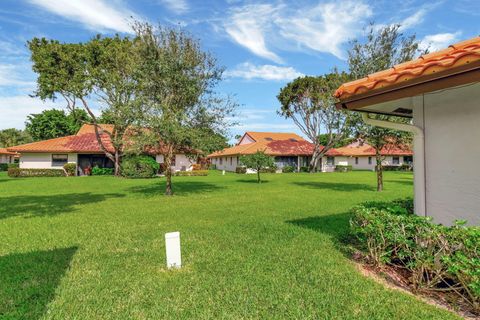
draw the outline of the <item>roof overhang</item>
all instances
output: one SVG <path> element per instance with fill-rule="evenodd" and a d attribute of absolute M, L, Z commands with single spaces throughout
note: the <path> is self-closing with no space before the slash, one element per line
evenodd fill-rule
<path fill-rule="evenodd" d="M 411 114 L 398 113 L 390 111 L 388 113 L 381 109 L 376 109 L 375 106 L 383 103 L 390 102 L 419 95 L 426 93 L 463 85 L 471 83 L 480 82 L 480 60 L 474 62 L 440 72 L 427 75 L 397 84 L 355 95 L 348 97 L 336 103 L 337 108 L 342 109 L 352 110 L 391 115 L 407 117 L 412 117 Z"/>

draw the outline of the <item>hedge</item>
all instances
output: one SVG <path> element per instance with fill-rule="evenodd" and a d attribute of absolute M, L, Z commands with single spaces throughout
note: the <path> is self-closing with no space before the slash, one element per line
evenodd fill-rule
<path fill-rule="evenodd" d="M 8 169 L 8 164 L 6 163 L 0 163 L 0 172 L 3 171 L 7 171 Z"/>
<path fill-rule="evenodd" d="M 150 178 L 155 177 L 160 168 L 160 164 L 156 162 L 156 160 L 151 157 L 147 156 L 130 156 L 123 159 L 121 166 L 121 174 L 126 177 L 133 178 Z"/>
<path fill-rule="evenodd" d="M 179 171 L 175 172 L 175 175 L 178 176 L 207 176 L 209 172 L 208 170 L 197 170 L 193 171 Z"/>
<path fill-rule="evenodd" d="M 68 176 L 75 176 L 76 174 L 77 167 L 76 163 L 68 163 L 64 165 L 63 168 Z"/>
<path fill-rule="evenodd" d="M 65 171 L 62 169 L 27 169 L 13 168 L 9 168 L 8 171 L 8 175 L 11 177 L 61 177 L 65 176 Z"/>
<path fill-rule="evenodd" d="M 435 224 L 431 222 L 429 218 L 413 215 L 413 200 L 388 203 L 368 203 L 351 209 L 353 216 L 350 221 L 351 233 L 357 241 L 358 248 L 364 251 L 367 261 L 375 265 L 387 265 L 406 272 L 409 285 L 415 290 L 442 292 L 450 297 L 467 302 L 472 308 L 473 312 L 480 314 L 480 227 L 466 227 L 460 222 L 450 227 Z"/>
<path fill-rule="evenodd" d="M 96 166 L 92 169 L 91 174 L 93 176 L 98 176 L 109 175 L 113 175 L 114 173 L 114 168 L 101 168 L 97 166 Z"/>
<path fill-rule="evenodd" d="M 245 174 L 247 172 L 247 168 L 243 166 L 237 166 L 235 172 L 238 174 Z"/>
<path fill-rule="evenodd" d="M 291 173 L 295 171 L 295 168 L 292 166 L 286 165 L 288 166 L 284 166 L 282 169 L 282 173 Z"/>
<path fill-rule="evenodd" d="M 348 172 L 352 171 L 353 168 L 352 165 L 336 165 L 334 170 L 337 172 Z"/>
<path fill-rule="evenodd" d="M 405 164 L 403 164 L 398 166 L 392 165 L 386 165 L 382 166 L 384 172 L 385 171 L 413 171 L 413 167 L 409 165 Z"/>

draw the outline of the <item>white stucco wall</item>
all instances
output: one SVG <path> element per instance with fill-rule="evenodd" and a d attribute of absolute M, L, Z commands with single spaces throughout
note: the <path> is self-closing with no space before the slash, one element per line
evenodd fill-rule
<path fill-rule="evenodd" d="M 14 161 L 14 157 L 9 155 L 2 155 L 4 154 L 0 155 L 0 163 L 13 163 Z"/>
<path fill-rule="evenodd" d="M 358 156 L 358 164 L 356 164 L 355 157 L 335 156 L 335 165 L 339 165 L 344 163 L 348 163 L 348 165 L 351 165 L 353 169 L 358 170 L 370 170 L 375 171 L 376 161 L 375 156 L 371 156 L 371 165 L 368 160 L 369 156 Z M 384 160 L 382 161 L 382 165 L 387 166 L 391 166 L 395 165 L 400 166 L 405 163 L 403 156 L 399 156 L 399 163 L 394 165 L 393 160 L 393 156 L 386 156 Z"/>
<path fill-rule="evenodd" d="M 226 157 L 222 157 L 214 158 L 212 160 L 212 164 L 216 165 L 217 170 L 224 170 L 234 172 L 239 164 L 238 163 L 238 157 L 236 156 L 230 156 Z"/>
<path fill-rule="evenodd" d="M 19 165 L 20 168 L 43 169 L 61 169 L 63 166 L 52 166 L 52 153 L 22 153 L 20 158 Z M 77 163 L 77 154 L 68 154 L 68 163 Z"/>
<path fill-rule="evenodd" d="M 423 112 L 415 112 L 414 123 L 425 128 L 425 193 L 426 215 L 433 217 L 435 222 L 446 224 L 450 224 L 456 219 L 464 219 L 473 225 L 480 225 L 480 171 L 479 167 L 480 151 L 480 83 L 472 85 L 450 89 L 424 95 Z"/>
<path fill-rule="evenodd" d="M 192 169 L 192 165 L 196 163 L 195 161 L 187 157 L 186 155 L 182 154 L 176 154 L 175 157 L 175 166 L 172 166 L 172 169 L 176 171 L 183 171 L 181 170 L 187 171 L 191 171 Z M 163 163 L 164 159 L 163 155 L 157 155 L 155 160 L 159 163 Z"/>

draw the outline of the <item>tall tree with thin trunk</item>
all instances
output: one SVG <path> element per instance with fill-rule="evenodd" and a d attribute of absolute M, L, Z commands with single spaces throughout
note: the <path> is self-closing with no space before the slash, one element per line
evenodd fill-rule
<path fill-rule="evenodd" d="M 340 141 L 347 137 L 350 131 L 350 114 L 336 108 L 334 102 L 333 94 L 334 90 L 344 82 L 348 81 L 348 77 L 346 73 L 341 73 L 335 72 L 321 76 L 316 77 L 310 76 L 300 77 L 289 83 L 282 89 L 277 97 L 281 104 L 278 114 L 287 119 L 291 119 L 306 137 L 310 139 L 314 145 L 314 150 L 310 164 L 310 172 L 315 172 L 323 156 L 335 145 Z M 320 136 L 324 138 L 325 145 L 321 145 Z"/>
<path fill-rule="evenodd" d="M 36 95 L 42 99 L 55 99 L 59 96 L 63 97 L 67 104 L 67 108 L 75 112 L 78 101 L 89 115 L 94 126 L 97 142 L 104 153 L 115 165 L 115 175 L 119 174 L 121 154 L 123 150 L 124 136 L 127 128 L 133 121 L 138 113 L 137 108 L 140 105 L 135 95 L 137 81 L 135 77 L 137 57 L 133 40 L 116 36 L 112 38 L 103 38 L 99 36 L 86 43 L 60 43 L 60 41 L 35 38 L 28 42 L 34 71 L 38 74 Z M 93 99 L 99 101 L 110 115 L 114 129 L 111 131 L 101 128 L 90 104 Z M 108 135 L 115 150 L 109 150 L 102 139 L 102 135 Z"/>
<path fill-rule="evenodd" d="M 405 36 L 400 32 L 400 25 L 394 25 L 385 27 L 378 30 L 372 24 L 367 30 L 365 40 L 356 40 L 352 41 L 348 54 L 349 69 L 353 79 L 359 79 L 365 77 L 370 74 L 390 68 L 397 64 L 412 60 L 420 53 L 418 44 L 415 35 Z M 383 161 L 382 150 L 395 145 L 400 146 L 409 145 L 411 138 L 411 134 L 406 132 L 399 131 L 362 124 L 357 127 L 357 136 L 375 148 L 376 158 L 377 188 L 378 192 L 383 190 Z M 372 114 L 368 116 L 376 119 L 408 123 L 409 119 Z"/>
<path fill-rule="evenodd" d="M 138 22 L 133 26 L 137 36 L 141 63 L 139 67 L 140 83 L 141 90 L 139 94 L 145 107 L 142 119 L 141 126 L 148 129 L 140 131 L 144 145 L 157 148 L 163 155 L 166 171 L 166 195 L 172 195 L 172 171 L 171 167 L 174 154 L 180 150 L 191 153 L 202 147 L 201 141 L 197 137 L 204 132 L 208 131 L 214 134 L 223 134 L 229 127 L 229 118 L 234 112 L 236 105 L 230 99 L 220 97 L 215 94 L 214 89 L 222 77 L 223 69 L 218 66 L 215 58 L 210 54 L 202 50 L 198 41 L 188 34 L 180 29 L 171 29 L 160 26 L 154 28 L 151 24 Z"/>
<path fill-rule="evenodd" d="M 267 168 L 271 168 L 275 165 L 274 158 L 268 155 L 263 151 L 258 150 L 255 154 L 245 155 L 240 157 L 240 163 L 247 168 L 254 169 L 257 174 L 257 182 L 261 184 L 261 177 L 260 175 L 262 170 Z"/>

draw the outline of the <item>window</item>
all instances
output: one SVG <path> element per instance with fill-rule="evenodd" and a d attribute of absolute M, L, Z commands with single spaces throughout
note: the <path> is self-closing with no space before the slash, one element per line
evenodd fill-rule
<path fill-rule="evenodd" d="M 68 155 L 66 154 L 52 154 L 52 166 L 62 166 L 68 163 Z"/>
<path fill-rule="evenodd" d="M 368 157 L 368 164 L 371 165 L 372 163 L 372 157 Z"/>
<path fill-rule="evenodd" d="M 394 156 L 392 159 L 392 163 L 395 165 L 401 164 L 400 163 L 399 158 L 398 156 Z"/>
<path fill-rule="evenodd" d="M 355 164 L 358 165 L 359 163 L 359 158 L 357 157 L 355 157 Z"/>
<path fill-rule="evenodd" d="M 327 165 L 334 165 L 334 157 L 327 157 Z"/>

